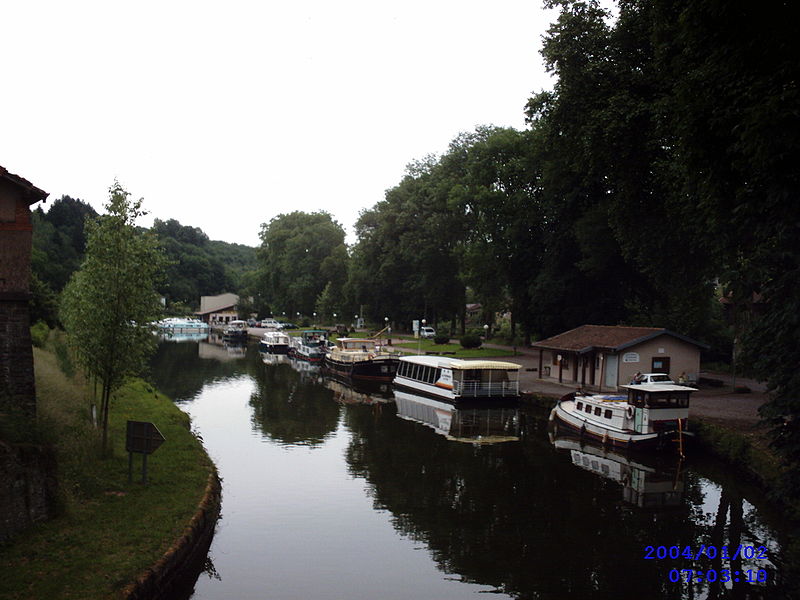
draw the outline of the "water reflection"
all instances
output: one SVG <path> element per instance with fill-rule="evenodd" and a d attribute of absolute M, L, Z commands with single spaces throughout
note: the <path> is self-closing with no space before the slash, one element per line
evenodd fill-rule
<path fill-rule="evenodd" d="M 300 361 L 292 361 L 288 364 L 266 365 L 254 372 L 254 378 L 257 384 L 248 402 L 252 408 L 252 422 L 255 428 L 269 439 L 283 445 L 300 445 L 319 446 L 336 431 L 339 420 L 339 407 L 332 399 L 332 393 L 320 381 L 319 367 L 313 367 L 308 363 L 302 363 L 305 367 L 297 368 Z"/>
<path fill-rule="evenodd" d="M 550 440 L 556 449 L 567 452 L 575 466 L 611 480 L 622 486 L 622 499 L 633 505 L 645 508 L 679 507 L 682 503 L 685 486 L 684 479 L 683 460 L 679 457 L 629 453 L 580 440 L 576 437 L 565 435 L 557 435 L 551 431 Z"/>
<path fill-rule="evenodd" d="M 449 440 L 480 444 L 491 444 L 519 440 L 519 411 L 516 406 L 498 407 L 494 404 L 481 406 L 457 407 L 453 404 L 413 394 L 395 389 L 394 396 L 397 407 L 397 417 L 424 424 Z"/>
<path fill-rule="evenodd" d="M 186 405 L 224 477 L 224 521 L 211 552 L 222 579 L 198 582 L 198 598 L 256 597 L 353 598 L 468 598 L 481 591 L 513 599 L 588 598 L 790 598 L 797 573 L 792 551 L 780 534 L 781 519 L 763 508 L 763 499 L 717 463 L 691 457 L 684 463 L 655 461 L 590 447 L 573 440 L 547 437 L 546 416 L 524 408 L 470 414 L 382 389 L 352 388 L 347 381 L 329 379 L 307 362 L 273 361 L 250 348 L 240 359 L 211 358 L 195 344 L 164 344 L 152 370 L 160 388 L 171 388 L 175 398 L 194 398 Z M 711 546 L 765 545 L 769 559 L 645 560 L 646 546 L 700 547 Z M 671 569 L 766 570 L 767 584 L 740 582 L 690 584 L 669 580 Z M 505 439 L 505 443 L 474 444 L 477 439 Z"/>

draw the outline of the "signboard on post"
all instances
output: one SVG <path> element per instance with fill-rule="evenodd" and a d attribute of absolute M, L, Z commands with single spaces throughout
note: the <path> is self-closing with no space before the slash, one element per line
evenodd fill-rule
<path fill-rule="evenodd" d="M 129 453 L 129 483 L 132 479 L 132 471 L 133 453 L 141 453 L 143 457 L 142 476 L 142 483 L 147 483 L 147 456 L 157 450 L 165 440 L 162 434 L 154 424 L 149 422 L 127 421 L 126 449 Z"/>

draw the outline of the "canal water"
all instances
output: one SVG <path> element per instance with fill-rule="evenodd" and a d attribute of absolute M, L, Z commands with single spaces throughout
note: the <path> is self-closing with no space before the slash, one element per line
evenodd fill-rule
<path fill-rule="evenodd" d="M 797 594 L 797 546 L 781 519 L 755 490 L 742 483 L 722 464 L 693 452 L 687 460 L 610 453 L 547 429 L 547 409 L 507 408 L 459 410 L 388 389 L 355 389 L 323 375 L 315 366 L 260 354 L 256 347 L 225 347 L 220 341 L 163 342 L 154 358 L 151 377 L 187 413 L 223 478 L 223 510 L 205 569 L 194 585 L 193 599 L 355 600 L 460 599 L 474 598 L 559 599 L 791 598 Z"/>

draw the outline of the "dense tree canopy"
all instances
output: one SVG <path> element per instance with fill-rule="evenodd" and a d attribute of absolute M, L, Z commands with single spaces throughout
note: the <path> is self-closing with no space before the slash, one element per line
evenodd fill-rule
<path fill-rule="evenodd" d="M 287 319 L 298 314 L 307 317 L 313 314 L 324 289 L 331 300 L 324 305 L 338 313 L 341 291 L 346 279 L 348 253 L 344 242 L 345 230 L 325 212 L 307 213 L 297 211 L 275 217 L 269 223 L 263 224 L 260 236 L 263 243 L 258 250 L 259 270 L 258 291 L 274 315 L 286 313 Z M 325 315 L 326 319 L 331 319 L 332 315 Z"/>

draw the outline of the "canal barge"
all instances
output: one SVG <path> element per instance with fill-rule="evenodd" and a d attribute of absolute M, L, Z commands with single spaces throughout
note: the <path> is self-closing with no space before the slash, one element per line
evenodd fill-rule
<path fill-rule="evenodd" d="M 344 337 L 336 339 L 336 345 L 330 348 L 325 357 L 324 364 L 326 369 L 336 374 L 358 380 L 390 382 L 394 379 L 400 359 L 399 353 L 389 350 L 385 340 L 372 338 L 351 338 Z"/>
<path fill-rule="evenodd" d="M 566 395 L 560 399 L 551 413 L 550 419 L 562 424 L 584 436 L 614 446 L 644 448 L 663 448 L 669 440 L 677 443 L 681 455 L 684 436 L 687 435 L 689 398 L 696 388 L 672 384 L 636 384 L 621 386 L 625 391 L 621 394 L 591 394 L 578 391 Z"/>
<path fill-rule="evenodd" d="M 322 363 L 328 348 L 327 331 L 314 329 L 302 331 L 300 335 L 290 337 L 289 355 L 297 359 L 307 361 L 313 363 Z"/>
<path fill-rule="evenodd" d="M 259 350 L 263 352 L 267 352 L 275 354 L 287 354 L 290 346 L 290 335 L 278 331 L 269 331 L 264 333 L 259 343 Z"/>
<path fill-rule="evenodd" d="M 519 385 L 519 373 L 520 365 L 508 362 L 483 360 L 466 360 L 436 356 L 415 356 L 400 357 L 396 376 L 393 383 L 395 387 L 414 393 L 455 403 L 461 403 L 471 401 L 518 401 L 520 396 Z"/>

